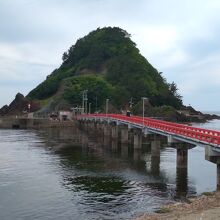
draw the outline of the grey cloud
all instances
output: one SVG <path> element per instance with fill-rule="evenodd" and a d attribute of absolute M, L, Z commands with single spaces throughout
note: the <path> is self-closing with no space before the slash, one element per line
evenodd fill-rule
<path fill-rule="evenodd" d="M 175 81 L 180 88 L 180 92 L 184 95 L 184 102 L 194 104 L 196 107 L 205 109 L 202 93 L 206 89 L 211 98 L 208 101 L 209 109 L 220 108 L 214 100 L 220 93 L 214 81 L 209 80 L 207 83 L 202 80 L 198 81 L 198 75 L 202 79 L 206 79 L 207 72 L 214 74 L 219 67 L 218 57 L 210 62 L 209 58 L 219 53 L 220 46 L 218 37 L 220 33 L 219 25 L 220 19 L 219 13 L 220 7 L 220 2 L 216 0 L 209 1 L 205 0 L 182 0 L 178 1 L 174 0 L 161 0 L 157 1 L 143 0 L 134 1 L 122 0 L 23 0 L 16 1 L 12 0 L 6 1 L 0 1 L 0 44 L 9 44 L 16 48 L 23 55 L 20 61 L 16 60 L 13 56 L 9 57 L 0 58 L 0 78 L 1 92 L 5 91 L 9 103 L 14 96 L 16 91 L 26 93 L 44 79 L 52 70 L 60 65 L 62 53 L 75 43 L 78 38 L 82 37 L 98 27 L 109 26 L 119 26 L 127 30 L 136 39 L 141 38 L 140 42 L 136 42 L 143 54 L 158 70 L 163 72 L 168 82 Z M 148 27 L 172 27 L 178 36 L 169 42 L 172 48 L 163 49 L 154 42 L 155 50 L 151 47 L 151 54 L 146 46 L 151 43 L 146 42 L 144 30 Z M 168 66 L 165 64 L 170 62 L 171 56 L 179 51 L 183 54 L 185 54 L 187 59 L 174 62 L 175 60 Z M 188 84 L 187 90 L 194 88 L 194 97 L 190 96 L 190 91 L 184 91 L 184 87 Z M 0 100 L 0 105 L 5 104 L 6 98 Z M 162 34 L 159 39 L 164 40 Z M 7 79 L 7 75 L 13 77 Z M 138 34 L 136 28 L 138 26 Z"/>

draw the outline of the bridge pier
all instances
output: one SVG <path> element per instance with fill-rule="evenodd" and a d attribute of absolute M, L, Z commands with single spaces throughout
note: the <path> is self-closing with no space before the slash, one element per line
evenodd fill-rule
<path fill-rule="evenodd" d="M 128 144 L 121 144 L 121 155 L 123 158 L 127 158 L 128 156 Z"/>
<path fill-rule="evenodd" d="M 160 156 L 160 147 L 161 143 L 160 140 L 155 140 L 151 141 L 151 156 L 156 157 Z"/>
<path fill-rule="evenodd" d="M 103 131 L 104 129 L 104 136 L 106 137 L 110 137 L 111 135 L 111 130 L 109 125 L 107 124 L 105 124 L 104 127 Z"/>
<path fill-rule="evenodd" d="M 171 147 L 175 148 L 177 150 L 176 157 L 176 196 L 180 198 L 182 197 L 186 197 L 188 189 L 188 150 L 194 148 L 192 147 L 196 147 L 193 145 L 188 143 L 180 142 L 174 141 L 176 142 L 171 142 Z"/>
<path fill-rule="evenodd" d="M 187 166 L 183 167 L 178 167 L 177 165 L 176 172 L 176 196 L 179 198 L 183 197 L 185 198 L 187 194 L 188 190 L 188 170 Z"/>
<path fill-rule="evenodd" d="M 118 148 L 118 141 L 116 140 L 112 140 L 111 142 L 111 146 L 112 150 L 116 151 Z"/>
<path fill-rule="evenodd" d="M 182 168 L 187 168 L 188 164 L 188 149 L 177 149 L 177 153 L 176 164 L 177 169 Z"/>
<path fill-rule="evenodd" d="M 93 121 L 92 121 L 89 123 L 88 132 L 92 134 L 95 132 L 96 128 L 95 122 Z"/>
<path fill-rule="evenodd" d="M 176 159 L 176 167 L 179 168 L 187 168 L 188 164 L 188 150 L 193 148 L 194 147 L 196 146 L 188 143 L 180 142 L 174 142 L 176 143 L 171 143 L 171 145 L 169 145 L 177 150 Z"/>
<path fill-rule="evenodd" d="M 179 143 L 181 144 L 176 147 L 177 152 L 176 157 L 176 196 L 179 198 L 183 197 L 185 198 L 187 194 L 188 190 L 188 147 L 189 149 L 188 144 L 184 143 Z M 181 146 L 182 144 L 182 148 Z"/>
<path fill-rule="evenodd" d="M 117 140 L 118 138 L 118 126 L 117 125 L 113 125 L 111 128 L 111 135 L 112 139 Z"/>
<path fill-rule="evenodd" d="M 216 176 L 216 186 L 217 190 L 220 190 L 220 152 L 218 151 L 214 148 L 210 146 L 206 146 L 205 151 L 205 159 L 211 162 L 216 164 L 217 175 Z"/>
<path fill-rule="evenodd" d="M 134 131 L 133 140 L 135 141 L 133 142 L 134 148 L 135 150 L 140 149 L 141 149 L 142 145 L 142 133 L 138 131 Z"/>
<path fill-rule="evenodd" d="M 139 149 L 134 149 L 133 156 L 134 161 L 140 161 L 141 157 L 141 150 Z"/>
<path fill-rule="evenodd" d="M 93 124 L 93 133 L 96 134 L 98 133 L 98 123 L 94 121 Z"/>
<path fill-rule="evenodd" d="M 97 123 L 96 130 L 97 134 L 103 136 L 104 132 L 103 133 L 104 127 L 104 125 L 100 123 Z"/>
<path fill-rule="evenodd" d="M 104 146 L 109 147 L 111 146 L 111 141 L 110 143 L 111 139 L 111 128 L 109 124 L 103 124 L 103 142 Z"/>
<path fill-rule="evenodd" d="M 124 126 L 120 126 L 121 136 L 121 144 L 128 144 L 128 127 Z"/>
<path fill-rule="evenodd" d="M 220 163 L 218 164 L 217 165 L 217 190 L 220 190 Z"/>
<path fill-rule="evenodd" d="M 161 143 L 160 140 L 154 140 L 152 141 L 151 142 L 151 170 L 152 174 L 159 175 L 160 171 L 160 147 Z"/>
<path fill-rule="evenodd" d="M 81 138 L 81 142 L 83 147 L 86 148 L 84 147 L 88 147 L 88 136 L 83 134 Z"/>
<path fill-rule="evenodd" d="M 104 135 L 103 138 L 103 145 L 106 147 L 111 147 L 111 140 L 110 136 L 106 135 L 108 136 Z"/>

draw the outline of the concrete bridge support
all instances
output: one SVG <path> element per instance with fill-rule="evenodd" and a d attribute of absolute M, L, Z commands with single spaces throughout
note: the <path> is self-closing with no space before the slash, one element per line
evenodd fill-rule
<path fill-rule="evenodd" d="M 139 149 L 134 149 L 133 156 L 134 161 L 140 161 L 141 159 L 141 150 Z"/>
<path fill-rule="evenodd" d="M 118 126 L 117 125 L 113 125 L 111 128 L 111 136 L 113 140 L 117 140 L 118 138 Z"/>
<path fill-rule="evenodd" d="M 176 142 L 172 143 L 171 141 L 171 147 L 175 148 L 177 150 L 176 159 L 176 196 L 179 198 L 183 197 L 185 198 L 187 194 L 188 188 L 188 150 L 196 146 L 186 143 L 180 142 Z"/>
<path fill-rule="evenodd" d="M 218 163 L 217 166 L 217 190 L 220 190 L 220 163 Z"/>
<path fill-rule="evenodd" d="M 101 124 L 100 126 L 101 132 L 104 138 L 105 134 L 105 129 L 106 125 L 105 124 Z"/>
<path fill-rule="evenodd" d="M 103 128 L 104 130 L 103 124 L 99 123 L 97 123 L 96 126 L 96 133 L 101 136 L 103 135 Z"/>
<path fill-rule="evenodd" d="M 142 133 L 137 131 L 135 131 L 133 136 L 134 140 L 133 145 L 134 143 L 134 148 L 135 150 L 140 149 L 141 149 L 142 145 Z"/>
<path fill-rule="evenodd" d="M 151 170 L 152 174 L 159 175 L 160 171 L 160 148 L 161 144 L 160 140 L 155 140 L 151 142 Z"/>
<path fill-rule="evenodd" d="M 111 146 L 112 150 L 117 151 L 118 149 L 118 143 L 117 138 L 116 140 L 112 140 L 111 142 Z"/>
<path fill-rule="evenodd" d="M 128 127 L 124 126 L 122 126 L 120 127 L 121 135 L 121 144 L 128 144 Z"/>
<path fill-rule="evenodd" d="M 105 124 L 104 127 L 103 131 L 104 129 L 104 136 L 106 137 L 110 137 L 111 135 L 111 129 L 109 125 L 107 124 Z"/>
<path fill-rule="evenodd" d="M 187 194 L 188 190 L 188 149 L 186 149 L 182 148 L 177 148 L 176 165 L 176 196 L 179 198 L 185 198 Z"/>
<path fill-rule="evenodd" d="M 194 147 L 196 146 L 188 143 L 180 142 L 173 142 L 175 143 L 169 143 L 171 144 L 169 145 L 177 150 L 176 163 L 176 167 L 179 168 L 187 168 L 188 164 L 188 150 L 193 148 Z"/>
<path fill-rule="evenodd" d="M 88 136 L 86 135 L 82 135 L 81 140 L 82 146 L 85 147 L 83 148 L 88 147 Z"/>
<path fill-rule="evenodd" d="M 180 168 L 187 168 L 188 164 L 188 149 L 177 149 L 177 153 L 176 164 L 177 169 Z"/>
<path fill-rule="evenodd" d="M 92 120 L 91 122 L 88 122 L 88 126 L 87 130 L 88 128 L 88 133 L 92 134 L 94 132 L 95 128 L 95 124 Z"/>
<path fill-rule="evenodd" d="M 210 146 L 206 146 L 205 151 L 205 159 L 211 162 L 216 164 L 217 169 L 215 170 L 217 170 L 216 181 L 216 186 L 217 190 L 220 190 L 220 152 L 215 149 L 214 148 Z"/>
<path fill-rule="evenodd" d="M 98 124 L 95 122 L 93 122 L 93 133 L 96 134 L 98 133 Z"/>
<path fill-rule="evenodd" d="M 151 156 L 156 157 L 160 156 L 160 148 L 161 144 L 160 140 L 155 140 L 151 141 Z"/>
<path fill-rule="evenodd" d="M 86 122 L 87 132 L 90 132 L 91 122 L 89 121 Z"/>
<path fill-rule="evenodd" d="M 127 158 L 128 156 L 128 144 L 121 144 L 121 155 L 123 158 Z"/>
<path fill-rule="evenodd" d="M 103 142 L 104 146 L 109 147 L 111 146 L 110 139 L 111 141 L 111 128 L 109 124 L 103 124 Z"/>
<path fill-rule="evenodd" d="M 188 171 L 187 166 L 185 167 L 180 167 L 182 168 L 177 167 L 176 170 L 176 196 L 179 198 L 186 197 L 188 190 Z"/>
<path fill-rule="evenodd" d="M 104 135 L 103 138 L 103 145 L 106 147 L 111 147 L 111 137 L 109 136 Z"/>

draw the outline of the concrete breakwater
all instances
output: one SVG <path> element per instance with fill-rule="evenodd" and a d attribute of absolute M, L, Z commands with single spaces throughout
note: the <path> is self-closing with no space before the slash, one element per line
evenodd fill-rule
<path fill-rule="evenodd" d="M 60 122 L 60 121 L 51 120 L 43 118 L 25 118 L 7 117 L 3 117 L 1 118 L 0 119 L 0 128 L 5 129 L 36 129 L 44 127 L 59 127 L 66 126 L 70 127 L 75 126 L 75 123 L 72 121 L 64 121 Z"/>

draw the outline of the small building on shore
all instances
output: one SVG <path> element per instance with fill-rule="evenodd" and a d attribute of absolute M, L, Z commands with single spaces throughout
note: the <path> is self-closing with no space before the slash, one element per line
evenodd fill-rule
<path fill-rule="evenodd" d="M 58 116 L 58 117 L 60 121 L 64 121 L 71 120 L 72 119 L 73 113 L 70 111 L 59 111 Z"/>

